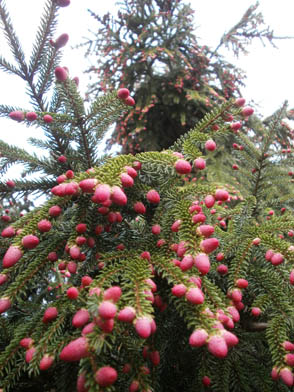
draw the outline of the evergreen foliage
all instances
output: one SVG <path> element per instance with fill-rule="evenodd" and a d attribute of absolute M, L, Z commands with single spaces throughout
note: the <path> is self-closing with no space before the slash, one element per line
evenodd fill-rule
<path fill-rule="evenodd" d="M 32 143 L 50 151 L 50 156 L 38 157 L 1 142 L 1 172 L 17 161 L 25 164 L 24 178 L 9 184 L 2 183 L 0 189 L 3 196 L 37 192 L 51 195 L 44 204 L 31 210 L 5 228 L 1 233 L 0 300 L 0 387 L 4 392 L 33 391 L 142 391 L 162 392 L 191 391 L 290 391 L 293 384 L 294 349 L 293 322 L 294 248 L 292 239 L 294 232 L 292 184 L 288 171 L 292 168 L 291 148 L 280 152 L 280 145 L 288 142 L 292 132 L 283 120 L 291 115 L 285 105 L 264 124 L 247 121 L 253 110 L 245 106 L 243 100 L 232 98 L 216 106 L 167 150 L 98 158 L 97 143 L 110 123 L 129 110 L 128 103 L 132 102 L 124 89 L 110 91 L 86 107 L 68 70 L 60 67 L 60 39 L 53 41 L 53 33 L 59 6 L 68 5 L 66 0 L 47 1 L 39 32 L 30 62 L 26 63 L 3 0 L 0 4 L 0 16 L 17 64 L 1 60 L 2 67 L 27 81 L 33 110 L 0 105 L 0 114 L 27 125 L 33 123 L 45 131 L 46 140 L 31 139 Z M 224 175 L 219 177 L 214 164 L 202 170 L 195 167 L 195 160 L 215 156 L 213 139 L 217 140 L 216 152 L 228 136 L 233 137 L 238 147 L 232 155 L 240 167 L 234 179 L 226 161 L 218 161 Z M 25 180 L 28 174 L 42 171 L 45 179 Z M 242 132 L 231 127 L 236 121 L 249 130 Z"/>

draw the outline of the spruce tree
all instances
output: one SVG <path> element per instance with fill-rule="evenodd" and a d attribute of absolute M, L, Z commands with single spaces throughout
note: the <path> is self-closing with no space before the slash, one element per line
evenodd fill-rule
<path fill-rule="evenodd" d="M 108 142 L 109 147 L 118 142 L 124 153 L 157 150 L 170 147 L 178 137 L 189 130 L 199 120 L 216 105 L 227 99 L 240 96 L 240 89 L 244 84 L 245 74 L 221 55 L 221 48 L 226 47 L 237 56 L 248 51 L 248 46 L 253 40 L 257 39 L 274 44 L 275 37 L 272 30 L 265 25 L 262 14 L 257 10 L 258 4 L 253 5 L 245 12 L 240 21 L 221 37 L 219 45 L 214 49 L 199 43 L 195 35 L 194 27 L 197 20 L 197 12 L 195 22 L 192 7 L 182 0 L 163 1 L 159 0 L 123 0 L 115 17 L 109 14 L 101 16 L 91 10 L 91 14 L 97 21 L 97 30 L 92 38 L 84 43 L 93 65 L 88 71 L 92 79 L 89 89 L 89 96 L 94 97 L 103 91 L 124 86 L 132 91 L 137 105 L 119 120 Z"/>
<path fill-rule="evenodd" d="M 38 192 L 48 195 L 48 200 L 5 228 L 1 233 L 0 300 L 0 387 L 4 391 L 105 391 L 222 391 L 290 391 L 293 384 L 293 309 L 294 259 L 291 178 L 289 171 L 293 170 L 292 150 L 280 151 L 276 139 L 277 134 L 289 136 L 290 130 L 284 119 L 289 115 L 285 104 L 266 124 L 258 123 L 259 140 L 252 140 L 253 129 L 246 120 L 254 111 L 241 99 L 230 99 L 216 106 L 167 150 L 97 158 L 97 142 L 109 125 L 129 110 L 134 101 L 126 88 L 113 89 L 86 106 L 68 70 L 60 66 L 61 48 L 67 37 L 53 37 L 59 7 L 70 5 L 68 0 L 47 1 L 30 62 L 26 63 L 5 4 L 1 1 L 0 14 L 16 63 L 12 64 L 1 57 L 1 68 L 26 80 L 30 90 L 28 108 L 0 106 L 0 113 L 26 125 L 35 124 L 45 131 L 47 141 L 30 140 L 50 152 L 50 158 L 40 157 L 1 143 L 1 164 L 19 162 L 25 164 L 28 172 L 43 171 L 45 177 L 32 181 L 23 179 L 14 182 L 13 193 Z M 207 158 L 220 147 L 228 135 L 232 135 L 237 145 L 231 164 L 238 164 L 238 179 L 226 174 L 222 179 L 210 171 Z M 249 131 L 242 133 L 231 125 L 237 122 Z M 10 187 L 2 182 L 0 192 L 6 196 Z"/>

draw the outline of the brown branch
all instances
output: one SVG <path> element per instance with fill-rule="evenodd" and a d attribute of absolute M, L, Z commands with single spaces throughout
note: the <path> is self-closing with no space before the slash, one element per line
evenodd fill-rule
<path fill-rule="evenodd" d="M 265 330 L 268 326 L 268 323 L 266 322 L 257 322 L 250 320 L 248 320 L 244 322 L 243 321 L 242 326 L 246 331 L 251 332 L 261 332 Z"/>

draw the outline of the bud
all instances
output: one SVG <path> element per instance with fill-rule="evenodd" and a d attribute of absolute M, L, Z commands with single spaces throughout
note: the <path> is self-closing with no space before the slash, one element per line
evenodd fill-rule
<path fill-rule="evenodd" d="M 57 38 L 55 42 L 51 40 L 50 42 L 53 47 L 58 50 L 66 45 L 69 39 L 69 35 L 65 33 L 64 33 Z"/>
<path fill-rule="evenodd" d="M 293 374 L 289 368 L 286 367 L 281 369 L 279 374 L 281 379 L 284 383 L 285 384 L 289 387 L 291 387 L 293 385 L 294 379 Z"/>
<path fill-rule="evenodd" d="M 19 247 L 11 245 L 6 252 L 3 259 L 3 268 L 8 268 L 12 266 L 17 262 L 19 261 L 23 254 Z"/>
<path fill-rule="evenodd" d="M 197 329 L 191 334 L 189 340 L 189 344 L 193 347 L 200 347 L 206 344 L 207 339 L 209 335 L 208 334 L 204 329 Z"/>
<path fill-rule="evenodd" d="M 117 371 L 113 368 L 109 366 L 105 366 L 101 368 L 95 373 L 95 379 L 97 383 L 98 383 L 100 387 L 107 387 L 113 384 L 117 380 L 118 374 L 117 376 Z"/>
<path fill-rule="evenodd" d="M 70 0 L 55 0 L 56 4 L 60 7 L 65 7 L 69 5 L 70 4 Z"/>
<path fill-rule="evenodd" d="M 117 93 L 117 97 L 120 99 L 125 100 L 129 97 L 130 93 L 128 89 L 126 88 L 123 88 L 119 89 Z"/>
<path fill-rule="evenodd" d="M 195 258 L 195 265 L 199 272 L 204 275 L 208 273 L 210 269 L 210 261 L 208 256 L 204 253 L 199 253 L 201 254 L 197 254 Z"/>
<path fill-rule="evenodd" d="M 206 161 L 202 158 L 197 158 L 196 160 L 195 158 L 193 165 L 194 163 L 195 168 L 199 170 L 204 170 L 206 166 Z"/>
<path fill-rule="evenodd" d="M 11 306 L 11 302 L 9 298 L 8 297 L 4 297 L 0 299 L 0 314 L 1 314 L 7 311 Z"/>
<path fill-rule="evenodd" d="M 224 338 L 222 336 L 216 335 L 214 335 L 210 337 L 208 341 L 208 351 L 215 356 L 219 358 L 223 358 L 227 356 L 228 351 L 228 347 L 226 342 Z"/>
<path fill-rule="evenodd" d="M 203 252 L 208 254 L 214 251 L 219 245 L 219 240 L 216 238 L 207 238 L 209 239 L 202 240 L 200 243 L 200 248 Z"/>
<path fill-rule="evenodd" d="M 211 139 L 210 139 L 206 141 L 205 145 L 205 149 L 209 151 L 214 151 L 216 148 L 216 143 Z"/>
<path fill-rule="evenodd" d="M 24 116 L 25 117 L 23 112 L 19 111 L 14 111 L 9 113 L 9 117 L 13 120 L 20 122 L 20 121 L 24 120 Z"/>
<path fill-rule="evenodd" d="M 242 110 L 241 114 L 245 117 L 251 116 L 254 112 L 254 109 L 251 107 L 244 107 Z"/>
<path fill-rule="evenodd" d="M 149 337 L 151 333 L 151 320 L 147 317 L 141 317 L 143 318 L 138 318 L 135 323 L 135 329 L 139 336 L 145 339 Z"/>
<path fill-rule="evenodd" d="M 72 341 L 66 346 L 63 349 L 60 354 L 60 359 L 64 361 L 68 361 L 70 362 L 74 361 L 78 361 L 82 358 L 86 357 L 88 354 L 87 340 L 84 336 L 79 338 Z"/>
<path fill-rule="evenodd" d="M 60 82 L 64 82 L 68 77 L 68 74 L 66 70 L 62 67 L 56 67 L 55 70 L 55 75 L 56 79 Z"/>

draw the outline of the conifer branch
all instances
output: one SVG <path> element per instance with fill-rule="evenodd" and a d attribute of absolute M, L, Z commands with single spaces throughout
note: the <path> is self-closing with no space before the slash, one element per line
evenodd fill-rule
<path fill-rule="evenodd" d="M 49 46 L 49 39 L 53 34 L 55 32 L 57 23 L 56 19 L 57 15 L 57 8 L 55 2 L 48 0 L 47 1 L 44 6 L 44 15 L 42 15 L 40 22 L 40 26 L 37 32 L 35 45 L 34 43 L 29 66 L 30 80 L 34 81 L 33 80 L 34 75 L 37 69 L 40 68 L 42 62 L 47 53 Z"/>
<path fill-rule="evenodd" d="M 3 28 L 4 34 L 13 54 L 15 58 L 15 59 L 20 67 L 23 77 L 24 78 L 27 73 L 27 67 L 25 61 L 25 56 L 22 49 L 17 36 L 12 25 L 10 17 L 8 11 L 6 10 L 6 6 L 4 0 L 2 0 L 0 4 L 0 16 L 3 26 Z"/>
<path fill-rule="evenodd" d="M 13 146 L 11 146 L 4 142 L 0 140 L 1 159 L 0 172 L 4 173 L 12 164 L 19 163 L 24 164 L 27 168 L 27 170 L 35 170 L 33 169 L 42 170 L 40 169 L 46 170 L 50 169 L 48 164 L 45 159 L 38 158 L 36 154 L 29 154 L 26 150 Z M 51 174 L 55 173 L 53 170 Z"/>
<path fill-rule="evenodd" d="M 212 52 L 211 57 L 213 57 L 224 44 L 227 49 L 231 47 L 236 57 L 240 56 L 240 53 L 247 54 L 248 52 L 246 46 L 250 44 L 254 38 L 258 38 L 262 43 L 265 47 L 264 38 L 268 40 L 272 46 L 276 48 L 273 40 L 280 39 L 293 39 L 294 37 L 280 37 L 274 36 L 273 32 L 269 27 L 257 29 L 258 26 L 264 25 L 263 17 L 261 13 L 257 13 L 255 12 L 259 5 L 259 2 L 256 2 L 256 4 L 249 7 L 238 23 L 233 26 L 228 32 L 223 35 L 219 43 L 214 51 Z"/>
<path fill-rule="evenodd" d="M 0 69 L 4 71 L 18 76 L 22 78 L 23 79 L 25 79 L 24 75 L 13 65 L 7 61 L 1 56 L 0 57 Z"/>

